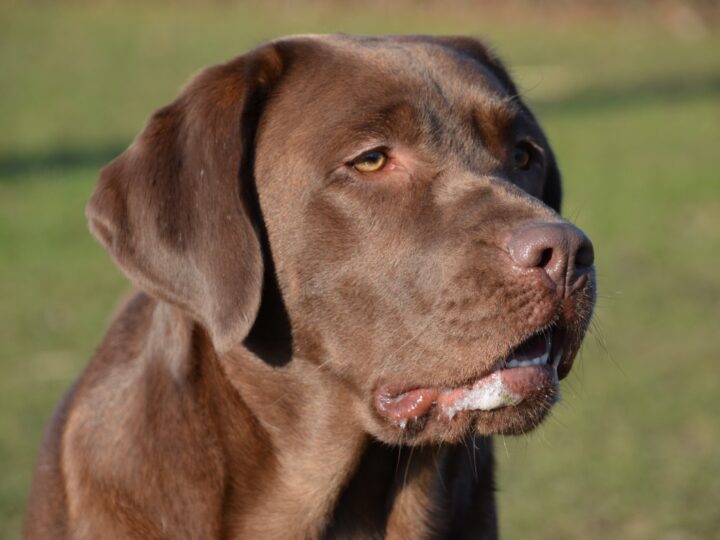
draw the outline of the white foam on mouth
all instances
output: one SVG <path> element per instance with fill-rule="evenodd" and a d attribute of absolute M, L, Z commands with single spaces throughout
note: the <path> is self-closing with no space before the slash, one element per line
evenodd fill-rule
<path fill-rule="evenodd" d="M 451 406 L 446 409 L 446 413 L 451 420 L 458 412 L 466 410 L 480 410 L 487 411 L 502 407 L 516 405 L 522 401 L 522 397 L 509 391 L 502 381 L 501 376 L 499 372 L 495 372 L 481 385 L 475 388 L 470 389 L 463 397 L 455 401 Z"/>

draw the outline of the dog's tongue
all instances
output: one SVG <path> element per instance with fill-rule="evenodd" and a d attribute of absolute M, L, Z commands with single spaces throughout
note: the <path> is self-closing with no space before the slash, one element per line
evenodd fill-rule
<path fill-rule="evenodd" d="M 410 419 L 417 418 L 427 413 L 437 399 L 439 394 L 439 390 L 428 388 L 420 388 L 401 393 L 393 396 L 388 390 L 378 393 L 376 400 L 376 407 L 381 414 L 394 422 L 403 423 Z"/>
<path fill-rule="evenodd" d="M 475 382 L 471 388 L 463 388 L 442 392 L 438 398 L 438 405 L 451 420 L 458 412 L 466 410 L 476 410 L 489 411 L 502 407 L 515 406 L 540 389 L 553 384 L 555 369 L 551 366 L 529 366 L 509 369 L 503 369 L 495 372 Z"/>

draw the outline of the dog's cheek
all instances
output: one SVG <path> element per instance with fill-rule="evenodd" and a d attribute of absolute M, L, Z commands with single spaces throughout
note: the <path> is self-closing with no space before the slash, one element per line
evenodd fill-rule
<path fill-rule="evenodd" d="M 344 276 L 334 281 L 328 278 L 313 284 L 305 290 L 298 307 L 302 315 L 302 322 L 295 327 L 296 354 L 326 368 L 359 387 L 364 386 L 363 382 L 369 378 L 368 373 L 375 363 L 374 359 L 378 356 L 377 348 L 378 338 L 382 334 L 378 329 L 381 324 L 378 318 L 381 300 L 369 285 L 358 277 Z"/>
<path fill-rule="evenodd" d="M 293 330 L 293 343 L 295 348 L 294 353 L 296 357 L 308 360 L 318 365 L 325 363 L 328 358 L 328 351 L 323 338 L 322 333 L 311 325 L 304 322 L 301 324 L 296 324 Z"/>

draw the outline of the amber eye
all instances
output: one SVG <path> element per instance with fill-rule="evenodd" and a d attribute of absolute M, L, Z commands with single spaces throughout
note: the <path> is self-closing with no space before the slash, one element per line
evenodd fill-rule
<path fill-rule="evenodd" d="M 525 142 L 517 144 L 514 149 L 512 155 L 513 162 L 515 167 L 521 170 L 528 170 L 532 164 L 534 150 L 530 144 Z"/>
<path fill-rule="evenodd" d="M 376 172 L 382 169 L 385 165 L 387 161 L 387 156 L 382 151 L 376 150 L 375 150 L 364 153 L 352 162 L 352 166 L 359 172 L 367 173 Z"/>

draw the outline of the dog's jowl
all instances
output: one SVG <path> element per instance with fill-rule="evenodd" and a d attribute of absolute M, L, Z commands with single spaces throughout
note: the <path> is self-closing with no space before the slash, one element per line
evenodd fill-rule
<path fill-rule="evenodd" d="M 137 288 L 115 319 L 90 364 L 65 396 L 47 430 L 33 484 L 25 528 L 26 538 L 120 539 L 301 538 L 497 538 L 491 435 L 526 433 L 541 422 L 558 398 L 559 380 L 568 374 L 589 323 L 595 298 L 593 246 L 583 232 L 560 216 L 561 188 L 555 157 L 541 129 L 499 60 L 476 39 L 414 36 L 394 37 L 302 36 L 275 41 L 197 75 L 174 102 L 156 112 L 129 148 L 104 169 L 86 211 L 91 231 Z"/>

